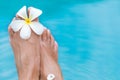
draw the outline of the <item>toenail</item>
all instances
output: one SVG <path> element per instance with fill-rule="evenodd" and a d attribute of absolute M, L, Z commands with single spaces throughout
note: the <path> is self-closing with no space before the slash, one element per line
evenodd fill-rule
<path fill-rule="evenodd" d="M 48 80 L 53 80 L 55 77 L 55 75 L 53 74 L 48 74 L 47 79 Z"/>
<path fill-rule="evenodd" d="M 48 30 L 48 33 L 50 33 L 50 30 Z"/>
<path fill-rule="evenodd" d="M 55 44 L 58 45 L 58 44 L 55 40 Z"/>

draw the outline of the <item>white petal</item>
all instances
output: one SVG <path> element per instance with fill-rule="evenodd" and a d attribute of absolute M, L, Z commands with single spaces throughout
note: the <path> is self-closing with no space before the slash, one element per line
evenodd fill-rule
<path fill-rule="evenodd" d="M 14 32 L 16 32 L 20 30 L 25 23 L 24 20 L 16 20 L 12 21 L 10 25 Z"/>
<path fill-rule="evenodd" d="M 54 74 L 50 74 L 47 76 L 47 80 L 52 80 L 56 77 L 55 76 Z"/>
<path fill-rule="evenodd" d="M 31 35 L 31 30 L 29 26 L 30 25 L 25 24 L 22 28 L 20 32 L 20 37 L 23 39 L 29 39 Z"/>
<path fill-rule="evenodd" d="M 38 35 L 41 35 L 43 33 L 44 29 L 43 25 L 38 22 L 32 22 L 30 25 L 30 26 L 34 32 Z"/>
<path fill-rule="evenodd" d="M 26 6 L 23 6 L 17 13 L 18 16 L 24 19 L 27 18 Z"/>
<path fill-rule="evenodd" d="M 41 15 L 42 13 L 42 11 L 36 8 L 32 7 L 30 7 L 30 10 L 29 17 L 31 20 L 31 21 L 35 19 Z"/>

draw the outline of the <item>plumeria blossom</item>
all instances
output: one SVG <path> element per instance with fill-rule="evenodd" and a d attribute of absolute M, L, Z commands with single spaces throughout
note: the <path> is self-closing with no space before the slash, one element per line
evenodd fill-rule
<path fill-rule="evenodd" d="M 48 80 L 54 80 L 55 76 L 54 74 L 48 74 L 47 79 Z"/>
<path fill-rule="evenodd" d="M 23 7 L 17 12 L 16 16 L 20 18 L 21 19 L 16 19 L 12 21 L 10 25 L 14 32 L 20 31 L 20 37 L 23 39 L 29 39 L 31 35 L 31 30 L 34 30 L 32 31 L 38 35 L 41 35 L 43 32 L 44 28 L 42 24 L 37 21 L 34 20 L 39 17 L 42 13 L 42 11 L 33 7 L 30 7 L 30 10 L 28 14 L 27 10 L 25 5 L 24 7 Z"/>

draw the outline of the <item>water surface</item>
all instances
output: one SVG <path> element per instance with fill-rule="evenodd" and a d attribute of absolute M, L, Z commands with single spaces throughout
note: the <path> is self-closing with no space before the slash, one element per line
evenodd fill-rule
<path fill-rule="evenodd" d="M 43 0 L 13 0 L 9 1 L 9 5 L 6 0 L 0 2 L 0 10 L 1 8 L 0 17 L 0 80 L 18 80 L 17 72 L 16 70 L 13 52 L 9 42 L 9 39 L 7 29 L 10 22 L 14 16 L 17 11 L 24 5 L 37 7 L 43 10 L 43 14 L 40 18 L 41 23 L 43 23 L 46 27 L 50 29 L 55 38 L 59 45 L 59 63 L 63 72 L 64 80 L 120 80 L 120 71 L 119 66 L 120 68 L 120 61 L 119 63 L 120 57 L 120 25 L 120 1 L 118 0 L 59 0 L 61 1 L 55 0 L 50 0 L 52 1 L 47 0 L 41 1 Z"/>

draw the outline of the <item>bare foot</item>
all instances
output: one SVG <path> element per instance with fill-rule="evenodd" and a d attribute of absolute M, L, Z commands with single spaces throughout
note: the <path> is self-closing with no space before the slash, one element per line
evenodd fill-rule
<path fill-rule="evenodd" d="M 50 35 L 50 31 L 46 29 L 43 33 L 41 37 L 40 43 L 40 47 L 41 51 L 40 50 L 41 54 L 40 52 L 41 66 L 40 65 L 41 69 L 41 80 L 49 80 L 47 78 L 49 74 L 53 74 L 55 77 L 55 78 L 51 80 L 63 80 L 61 71 L 57 61 L 58 57 L 57 58 L 58 52 L 57 53 L 58 49 L 58 46 L 56 42 L 54 40 L 51 34 Z"/>
<path fill-rule="evenodd" d="M 32 32 L 31 35 L 30 39 L 28 40 L 24 40 L 20 38 L 19 33 L 20 32 L 14 33 L 13 31 L 10 26 L 9 28 L 8 31 L 9 29 L 10 38 L 10 42 L 13 49 L 16 63 L 16 65 L 18 73 L 19 80 L 39 80 L 40 70 L 39 72 L 40 68 L 40 58 L 39 51 L 40 53 L 39 49 L 40 45 L 39 44 L 39 36 L 38 36 Z"/>

